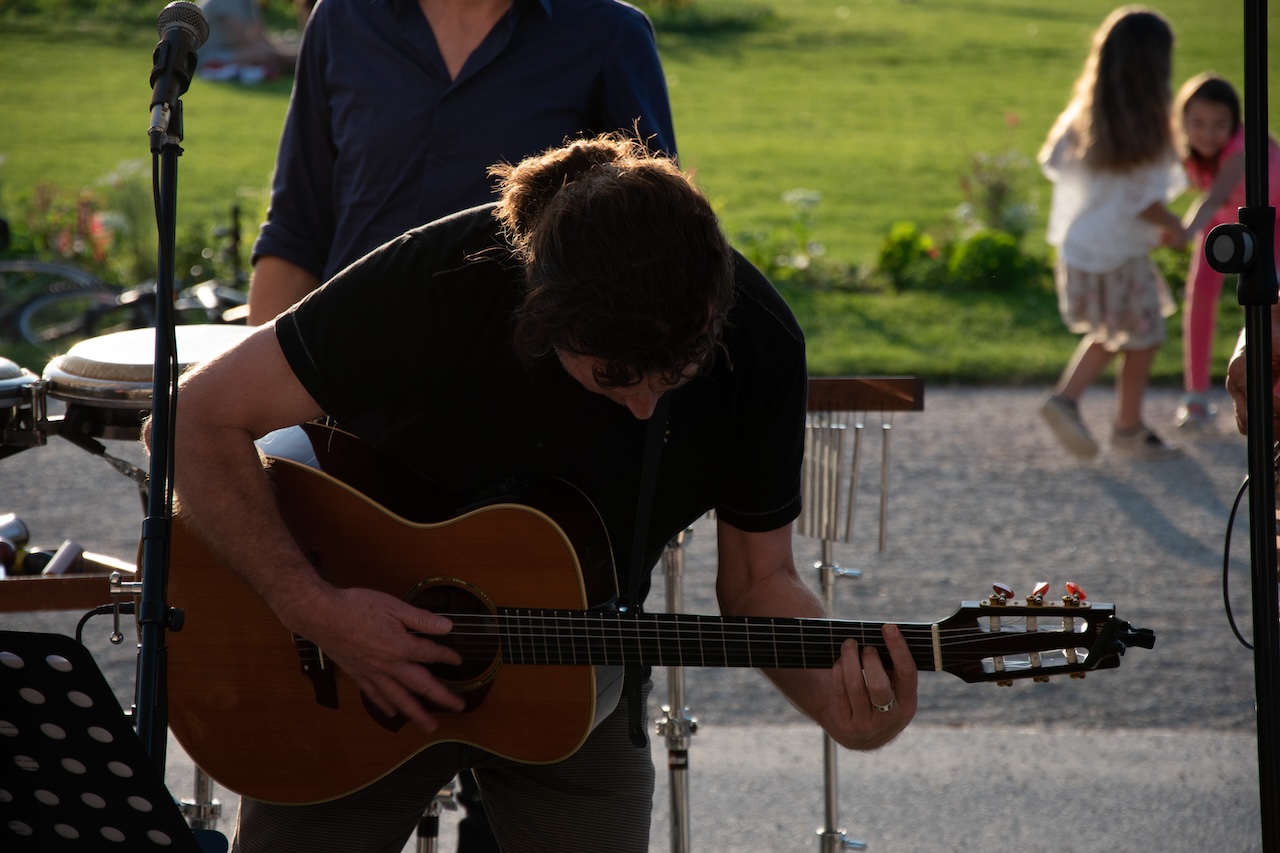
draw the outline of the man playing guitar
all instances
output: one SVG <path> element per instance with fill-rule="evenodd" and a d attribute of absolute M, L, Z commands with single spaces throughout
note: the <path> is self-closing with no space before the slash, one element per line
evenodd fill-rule
<path fill-rule="evenodd" d="M 675 165 L 631 140 L 614 135 L 574 143 L 493 171 L 501 183 L 501 200 L 420 227 L 372 252 L 240 344 L 183 377 L 175 427 L 175 481 L 181 519 L 199 531 L 224 563 L 253 588 L 287 631 L 310 642 L 358 686 L 373 711 L 433 732 L 449 714 L 464 713 L 464 700 L 424 665 L 461 663 L 447 639 L 455 622 L 382 591 L 327 582 L 284 523 L 255 442 L 270 432 L 327 416 L 367 444 L 452 493 L 481 494 L 513 479 L 550 477 L 573 484 L 598 511 L 627 601 L 643 601 L 648 573 L 673 535 L 712 508 L 717 513 L 718 600 L 723 614 L 798 617 L 826 615 L 794 568 L 791 524 L 798 514 L 807 382 L 803 335 L 783 300 L 758 271 L 730 248 L 706 199 Z M 445 741 L 425 748 L 364 788 L 320 804 L 278 804 L 243 798 L 234 846 L 239 851 L 401 850 L 427 803 L 459 770 L 475 769 L 499 841 L 505 851 L 647 851 L 654 773 L 649 751 L 632 743 L 625 699 L 562 761 L 523 764 L 466 742 Z M 784 694 L 846 748 L 875 750 L 903 731 L 916 710 L 916 667 L 897 626 L 882 630 L 891 666 L 874 650 L 847 639 L 833 668 L 766 670 Z"/>

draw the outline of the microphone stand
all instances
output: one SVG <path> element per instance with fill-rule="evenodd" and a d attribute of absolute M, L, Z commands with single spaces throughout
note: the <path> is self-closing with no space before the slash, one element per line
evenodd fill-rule
<path fill-rule="evenodd" d="M 1275 504 L 1275 453 L 1272 418 L 1273 407 L 1271 306 L 1278 302 L 1274 251 L 1275 209 L 1269 206 L 1267 84 L 1267 0 L 1246 0 L 1244 11 L 1244 101 L 1246 206 L 1239 209 L 1239 221 L 1212 228 L 1204 242 L 1205 259 L 1216 271 L 1238 274 L 1237 297 L 1245 310 L 1248 477 L 1249 486 L 1257 732 L 1261 831 L 1264 851 L 1280 851 L 1280 810 L 1274 809 L 1280 776 L 1280 719 L 1276 716 L 1280 708 L 1280 605 L 1277 600 L 1277 550 Z"/>
<path fill-rule="evenodd" d="M 166 603 L 172 500 L 171 472 L 173 465 L 172 424 L 176 406 L 177 359 L 174 302 L 174 277 L 176 234 L 177 158 L 182 154 L 182 101 L 178 100 L 166 128 L 152 130 L 153 180 L 158 232 L 155 347 L 150 445 L 150 461 L 146 516 L 143 523 L 141 601 L 137 611 L 141 634 L 136 695 L 136 722 L 138 735 L 163 778 L 168 723 L 166 630 L 181 628 L 181 611 L 171 610 Z"/>

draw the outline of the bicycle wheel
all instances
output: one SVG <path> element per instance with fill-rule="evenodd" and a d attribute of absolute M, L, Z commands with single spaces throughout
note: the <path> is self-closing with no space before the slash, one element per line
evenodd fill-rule
<path fill-rule="evenodd" d="M 105 290 L 109 287 L 92 274 L 73 266 L 27 259 L 0 260 L 0 332 L 15 332 L 14 321 L 21 306 L 33 299 L 44 294 L 84 290 Z"/>
<path fill-rule="evenodd" d="M 191 323 L 225 323 L 242 324 L 247 321 L 247 295 L 245 291 L 221 284 L 215 279 L 187 287 L 180 291 L 175 306 L 180 322 Z"/>
<path fill-rule="evenodd" d="M 64 353 L 77 342 L 109 333 L 148 326 L 148 318 L 140 303 L 122 301 L 115 292 L 107 290 L 75 290 L 43 294 L 31 300 L 19 310 L 17 320 L 18 330 L 24 340 L 40 348 L 49 356 Z"/>

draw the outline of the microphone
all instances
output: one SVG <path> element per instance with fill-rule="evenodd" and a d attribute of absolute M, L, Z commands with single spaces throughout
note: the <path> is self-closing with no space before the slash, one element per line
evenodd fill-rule
<path fill-rule="evenodd" d="M 163 134 L 167 132 L 171 115 L 176 111 L 178 99 L 188 90 L 196 65 L 198 50 L 209 37 L 209 23 L 200 7 L 186 0 L 174 0 L 161 11 L 157 20 L 157 29 L 160 39 L 153 54 L 153 67 L 150 78 L 153 89 L 151 101 L 151 134 Z"/>

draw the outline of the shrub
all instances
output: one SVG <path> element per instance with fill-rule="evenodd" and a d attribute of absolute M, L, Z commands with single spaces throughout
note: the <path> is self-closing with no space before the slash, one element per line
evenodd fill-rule
<path fill-rule="evenodd" d="M 0 214 L 7 219 L 12 236 L 5 257 L 33 257 L 64 262 L 91 272 L 105 282 L 126 287 L 156 278 L 158 241 L 148 172 L 143 160 L 121 162 L 112 172 L 94 182 L 93 186 L 72 191 L 46 182 L 37 186 L 30 197 L 21 199 L 15 204 L 0 205 Z M 179 281 L 197 281 L 215 277 L 234 282 L 240 259 L 229 257 L 222 246 L 227 239 L 205 221 L 189 217 L 180 221 L 176 236 L 174 272 Z"/>
<path fill-rule="evenodd" d="M 745 257 L 779 288 L 802 287 L 812 289 L 854 289 L 862 287 L 857 270 L 825 261 L 825 246 L 814 238 L 815 211 L 822 198 L 818 191 L 805 189 L 794 189 L 783 193 L 782 199 L 792 211 L 785 227 L 769 232 L 750 232 L 737 235 L 736 244 Z"/>
<path fill-rule="evenodd" d="M 936 287 L 941 284 L 946 265 L 942 251 L 931 237 L 920 230 L 914 222 L 900 222 L 893 225 L 881 247 L 877 262 L 877 272 L 891 288 L 898 291 Z"/>
<path fill-rule="evenodd" d="M 1005 121 L 1010 133 L 1010 149 L 993 154 L 980 152 L 970 158 L 968 171 L 960 180 L 964 201 L 955 211 L 955 219 L 966 236 L 985 230 L 1005 232 L 1020 241 L 1030 228 L 1035 216 L 1038 202 L 1033 180 L 1038 174 L 1031 160 L 1014 147 L 1017 129 L 1020 123 L 1019 115 L 1011 112 L 1006 114 Z"/>
<path fill-rule="evenodd" d="M 1030 161 L 1017 151 L 1006 151 L 994 155 L 982 153 L 975 154 L 970 162 L 970 172 L 960 180 L 966 200 L 956 209 L 955 218 L 966 233 L 988 230 L 1004 232 L 1019 240 L 1026 234 L 1032 223 L 1036 210 L 1035 198 L 1029 183 Z"/>
<path fill-rule="evenodd" d="M 88 188 L 68 192 L 47 182 L 37 185 L 23 207 L 19 218 L 10 220 L 14 251 L 28 249 L 34 254 L 78 265 L 101 276 L 107 268 L 112 239 L 108 218 L 103 215 L 103 201 L 100 194 Z"/>
<path fill-rule="evenodd" d="M 894 225 L 882 245 L 878 260 L 876 275 L 895 291 L 932 290 L 943 292 L 1028 292 L 1042 289 L 1047 279 L 1048 267 L 1045 259 L 1024 253 L 1016 237 L 1005 232 L 984 230 L 962 239 L 940 245 L 914 223 L 903 222 Z"/>
<path fill-rule="evenodd" d="M 1191 259 L 1191 248 L 1178 250 L 1167 247 L 1161 247 L 1153 252 L 1151 256 L 1154 264 L 1160 272 L 1173 292 L 1181 298 L 1184 292 Z M 1234 293 L 1236 278 L 1233 274 L 1224 278 L 1223 293 Z"/>
<path fill-rule="evenodd" d="M 954 245 L 950 251 L 947 266 L 947 279 L 949 288 L 964 291 L 1016 292 L 1036 288 L 1044 281 L 1048 270 L 1044 260 L 1029 256 L 1022 251 L 1017 237 L 1004 231 L 984 230 L 976 233 Z"/>

